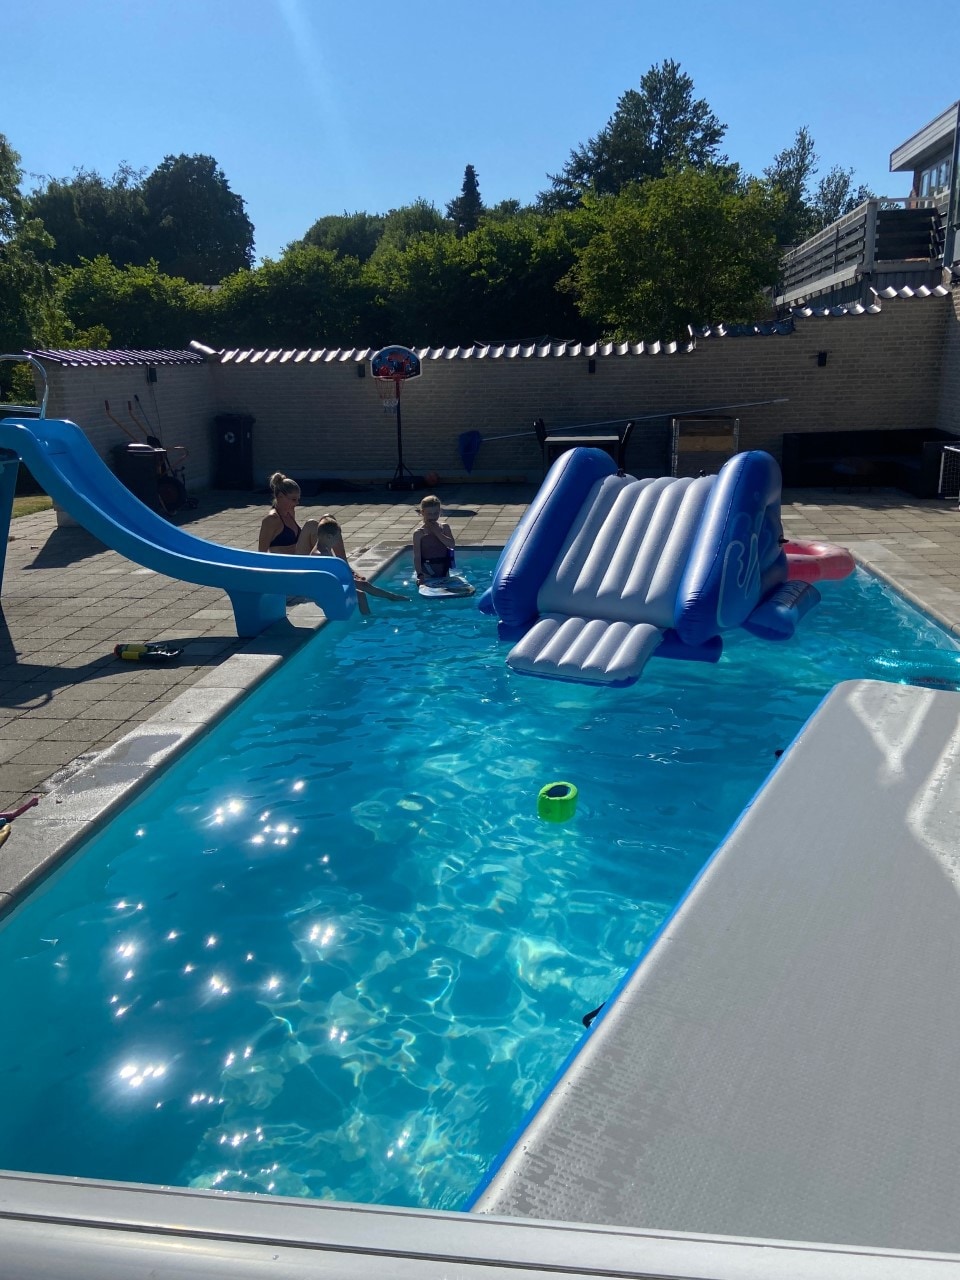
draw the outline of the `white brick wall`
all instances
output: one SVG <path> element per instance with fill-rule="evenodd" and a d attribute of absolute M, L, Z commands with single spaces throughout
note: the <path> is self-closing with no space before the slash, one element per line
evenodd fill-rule
<path fill-rule="evenodd" d="M 159 434 L 166 446 L 184 444 L 190 452 L 185 464 L 189 487 L 202 487 L 210 483 L 212 472 L 212 455 L 210 421 L 216 410 L 210 370 L 206 365 L 157 365 L 157 383 L 148 383 L 146 366 L 102 366 L 82 367 L 62 366 L 45 362 L 50 389 L 47 416 L 71 419 L 82 427 L 102 458 L 112 466 L 114 446 L 130 443 L 128 436 L 112 422 L 105 409 L 106 400 L 113 415 L 139 439 L 143 439 L 128 414 L 128 401 L 139 419 L 144 419 L 133 396 L 137 395 L 150 424 L 150 434 Z"/>
<path fill-rule="evenodd" d="M 881 314 L 799 319 L 791 336 L 704 338 L 689 355 L 596 356 L 596 373 L 588 373 L 588 357 L 424 360 L 422 377 L 405 385 L 402 398 L 404 461 L 418 475 L 434 470 L 447 481 L 466 476 L 456 447 L 460 433 L 476 429 L 485 437 L 527 432 L 524 438 L 485 443 L 476 461 L 474 478 L 539 477 L 541 459 L 530 425 L 538 415 L 551 427 L 786 396 L 786 403 L 741 410 L 741 448 L 766 448 L 778 456 L 783 432 L 930 426 L 960 422 L 956 406 L 960 381 L 960 334 L 951 298 L 884 300 Z M 188 484 L 199 487 L 211 480 L 211 420 L 218 411 L 254 414 L 254 472 L 257 485 L 276 468 L 300 476 L 385 479 L 392 474 L 396 460 L 395 418 L 383 412 L 368 366 L 361 380 L 355 361 L 159 366 L 152 390 L 143 367 L 50 367 L 50 414 L 78 421 L 108 461 L 112 446 L 127 439 L 106 417 L 103 400 L 126 422 L 126 404 L 136 391 L 155 425 L 159 413 L 164 442 L 189 446 Z M 631 441 L 628 467 L 639 474 L 661 472 L 668 462 L 666 417 L 638 426 Z M 828 352 L 826 367 L 817 366 L 817 351 Z"/>

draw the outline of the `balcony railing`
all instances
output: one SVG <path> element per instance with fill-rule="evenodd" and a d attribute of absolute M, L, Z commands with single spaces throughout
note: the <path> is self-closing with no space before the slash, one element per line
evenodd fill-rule
<path fill-rule="evenodd" d="M 787 305 L 801 297 L 839 287 L 859 277 L 896 269 L 926 271 L 942 262 L 943 228 L 946 200 L 945 196 L 930 198 L 879 198 L 868 200 L 802 244 L 786 252 L 781 260 L 781 282 L 777 292 L 777 305 Z"/>

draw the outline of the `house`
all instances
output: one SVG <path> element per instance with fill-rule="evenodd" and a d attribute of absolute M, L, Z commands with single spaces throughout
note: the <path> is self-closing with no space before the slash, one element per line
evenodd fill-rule
<path fill-rule="evenodd" d="M 890 172 L 912 174 L 912 189 L 907 197 L 880 197 L 867 201 L 783 256 L 776 305 L 780 311 L 814 302 L 818 306 L 867 301 L 870 290 L 931 289 L 945 282 L 944 270 L 952 267 L 960 254 L 957 238 L 958 210 L 957 150 L 960 137 L 960 102 L 955 102 L 891 152 Z"/>
<path fill-rule="evenodd" d="M 953 167 L 957 136 L 957 120 L 960 103 L 955 102 L 939 116 L 894 150 L 890 159 L 890 172 L 909 172 L 913 174 L 912 194 L 916 197 L 935 200 L 940 211 L 945 213 L 951 188 L 951 174 Z"/>

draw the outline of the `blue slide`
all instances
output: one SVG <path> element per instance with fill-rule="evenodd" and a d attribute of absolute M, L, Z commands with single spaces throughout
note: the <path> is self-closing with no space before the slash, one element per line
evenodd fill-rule
<path fill-rule="evenodd" d="M 558 458 L 504 550 L 487 593 L 478 602 L 482 611 L 499 616 L 499 636 L 517 642 L 505 660 L 514 671 L 534 676 L 617 687 L 634 684 L 651 656 L 715 661 L 721 656 L 723 632 L 741 627 L 767 640 L 789 639 L 804 614 L 821 599 L 809 583 L 787 580 L 788 562 L 780 544 L 780 471 L 773 457 L 761 452 L 742 452 L 727 462 L 718 475 L 684 478 L 637 479 L 622 472 L 604 451 L 577 447 Z"/>
<path fill-rule="evenodd" d="M 351 570 L 344 561 L 330 557 L 298 557 L 240 550 L 202 540 L 168 523 L 139 500 L 108 470 L 78 425 L 65 420 L 8 417 L 0 421 L 0 585 L 18 468 L 22 460 L 48 495 L 103 543 L 143 566 L 176 579 L 225 590 L 233 606 L 238 636 L 253 636 L 285 616 L 287 596 L 302 596 L 316 603 L 332 621 L 349 618 L 357 603 Z"/>

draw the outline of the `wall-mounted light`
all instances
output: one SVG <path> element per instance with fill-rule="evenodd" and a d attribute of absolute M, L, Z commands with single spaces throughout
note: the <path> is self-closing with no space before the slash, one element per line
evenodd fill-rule
<path fill-rule="evenodd" d="M 157 373 L 156 368 L 151 366 L 147 368 L 146 379 L 149 384 L 153 384 L 157 382 Z"/>
<path fill-rule="evenodd" d="M 363 362 L 359 362 L 356 366 L 356 377 L 363 379 L 366 375 L 365 365 Z"/>
<path fill-rule="evenodd" d="M 816 358 L 818 367 L 824 367 L 827 365 L 828 353 L 825 351 L 819 351 Z"/>
<path fill-rule="evenodd" d="M 596 360 L 593 358 L 588 358 L 588 374 L 592 375 L 596 373 Z"/>

